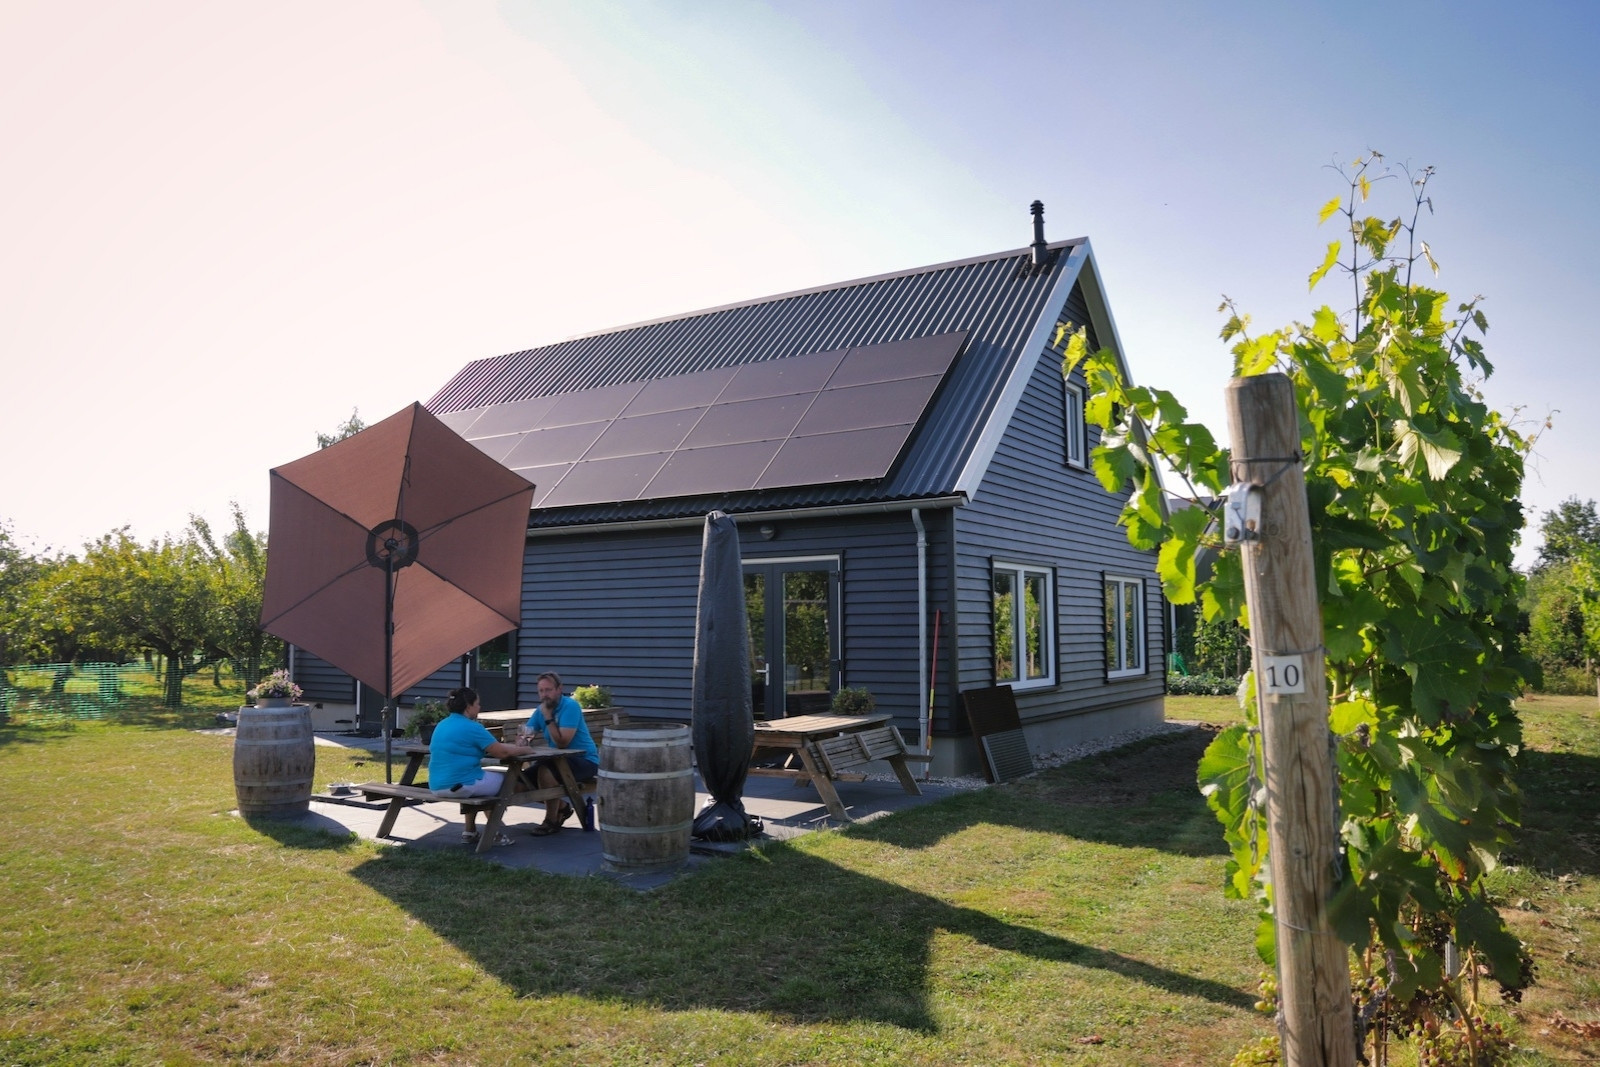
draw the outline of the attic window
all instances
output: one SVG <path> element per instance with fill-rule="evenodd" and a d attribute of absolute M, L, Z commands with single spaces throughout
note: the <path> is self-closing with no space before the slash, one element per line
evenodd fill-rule
<path fill-rule="evenodd" d="M 1085 396 L 1083 387 L 1072 382 L 1064 380 L 1063 419 L 1065 442 L 1065 460 L 1068 465 L 1080 468 L 1086 467 L 1087 441 L 1085 421 Z"/>

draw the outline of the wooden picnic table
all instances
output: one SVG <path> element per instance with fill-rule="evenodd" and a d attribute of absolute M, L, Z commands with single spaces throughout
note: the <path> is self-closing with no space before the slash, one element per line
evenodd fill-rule
<path fill-rule="evenodd" d="M 539 745 L 527 754 L 484 759 L 484 766 L 504 767 L 505 773 L 500 792 L 493 797 L 468 797 L 457 800 L 413 783 L 430 752 L 428 745 L 411 745 L 403 749 L 409 759 L 399 781 L 392 785 L 377 782 L 363 783 L 353 787 L 369 796 L 389 797 L 390 803 L 377 832 L 378 837 L 388 837 L 401 810 L 410 804 L 436 802 L 460 803 L 464 814 L 470 807 L 488 812 L 488 822 L 480 834 L 477 851 L 482 852 L 492 848 L 501 828 L 506 807 L 551 800 L 566 796 L 585 823 L 584 829 L 592 828 L 585 818 L 584 788 L 575 780 L 567 757 L 586 755 L 581 749 L 558 749 Z M 536 769 L 540 763 L 550 763 L 561 784 L 546 788 L 537 784 Z"/>
<path fill-rule="evenodd" d="M 799 784 L 813 783 L 831 815 L 843 821 L 851 821 L 833 783 L 840 780 L 861 781 L 866 775 L 848 770 L 880 759 L 890 764 L 906 792 L 918 796 L 922 793 L 908 766 L 908 760 L 922 758 L 908 751 L 888 712 L 859 716 L 845 716 L 829 714 L 805 715 L 755 722 L 753 759 L 764 750 L 786 752 L 783 765 L 775 768 L 751 767 L 749 774 L 791 777 Z"/>
<path fill-rule="evenodd" d="M 528 708 L 479 713 L 477 721 L 499 739 L 511 742 L 539 708 Z M 626 725 L 629 721 L 628 713 L 619 707 L 596 709 L 584 709 L 583 714 L 593 740 L 598 744 L 602 743 L 604 730 L 613 726 Z"/>

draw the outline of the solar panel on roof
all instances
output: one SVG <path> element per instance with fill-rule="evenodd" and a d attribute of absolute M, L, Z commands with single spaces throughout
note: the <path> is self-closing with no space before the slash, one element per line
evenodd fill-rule
<path fill-rule="evenodd" d="M 498 462 L 504 462 L 509 454 L 523 438 L 525 434 L 508 434 L 492 437 L 473 438 L 470 442 L 487 455 Z"/>
<path fill-rule="evenodd" d="M 545 499 L 544 507 L 564 506 L 575 503 L 590 503 L 600 500 L 630 500 L 639 498 L 649 483 L 664 465 L 670 454 L 659 453 L 651 455 L 622 457 L 581 461 L 575 465 Z"/>
<path fill-rule="evenodd" d="M 702 418 L 682 444 L 691 448 L 765 440 L 783 440 L 791 434 L 815 398 L 815 393 L 799 396 L 780 396 L 718 404 L 715 418 Z"/>
<path fill-rule="evenodd" d="M 548 496 L 575 464 L 571 463 L 542 465 L 514 468 L 515 472 L 536 485 L 532 507 L 536 508 L 540 507 L 544 498 Z"/>
<path fill-rule="evenodd" d="M 881 426 L 914 423 L 937 387 L 939 378 L 932 376 L 822 390 L 793 433 L 799 436 Z"/>
<path fill-rule="evenodd" d="M 730 485 L 753 487 L 771 462 L 782 444 L 782 440 L 767 440 L 700 448 L 689 448 L 677 450 L 647 487 L 644 496 L 651 498 L 706 495 L 722 492 Z"/>
<path fill-rule="evenodd" d="M 752 488 L 771 488 L 842 481 L 867 480 L 882 477 L 890 467 L 913 429 L 911 424 L 789 438 L 785 441 L 768 469 Z"/>
<path fill-rule="evenodd" d="M 556 397 L 539 397 L 483 409 L 469 431 L 457 431 L 471 439 L 524 431 L 540 425 L 544 415 L 555 405 Z"/>
<path fill-rule="evenodd" d="M 646 382 L 630 382 L 622 384 L 564 394 L 554 397 L 555 402 L 541 420 L 542 425 L 553 426 L 593 422 L 608 422 L 618 417 L 643 389 Z"/>
<path fill-rule="evenodd" d="M 479 406 L 440 414 L 436 417 L 458 433 L 465 435 L 470 426 L 487 410 Z"/>
<path fill-rule="evenodd" d="M 463 434 L 486 451 L 506 449 L 502 462 L 541 486 L 535 507 L 554 507 L 880 479 L 892 470 L 965 342 L 965 330 L 911 340 L 800 355 L 644 382 L 632 382 L 489 407 Z"/>
<path fill-rule="evenodd" d="M 852 349 L 829 380 L 827 388 L 834 388 L 924 376 L 931 373 L 930 366 L 939 366 L 941 375 L 949 360 L 940 359 L 944 335 L 919 338 Z"/>
<path fill-rule="evenodd" d="M 609 424 L 600 421 L 580 425 L 533 429 L 524 436 L 521 442 L 502 462 L 514 469 L 529 465 L 576 461 L 582 458 Z"/>
<path fill-rule="evenodd" d="M 789 357 L 743 365 L 718 399 L 723 402 L 814 392 L 823 388 L 846 354 L 844 349 Z"/>
<path fill-rule="evenodd" d="M 735 375 L 736 368 L 729 367 L 659 379 L 649 382 L 622 413 L 629 416 L 708 406 L 716 400 L 718 396 Z"/>
<path fill-rule="evenodd" d="M 586 454 L 585 458 L 598 458 L 672 451 L 676 449 L 708 409 L 702 408 L 622 417 L 612 422 Z"/>

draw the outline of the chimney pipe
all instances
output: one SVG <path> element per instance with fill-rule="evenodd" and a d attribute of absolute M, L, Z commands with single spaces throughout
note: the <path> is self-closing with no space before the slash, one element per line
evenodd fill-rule
<path fill-rule="evenodd" d="M 1031 246 L 1032 252 L 1032 262 L 1035 267 L 1043 267 L 1047 261 L 1047 245 L 1044 235 L 1044 206 L 1041 200 L 1034 200 L 1030 206 L 1030 211 L 1033 218 L 1033 229 L 1034 239 Z"/>

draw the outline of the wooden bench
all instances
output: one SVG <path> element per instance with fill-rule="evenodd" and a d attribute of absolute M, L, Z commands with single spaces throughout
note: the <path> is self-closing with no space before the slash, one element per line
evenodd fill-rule
<path fill-rule="evenodd" d="M 502 768 L 506 776 L 502 792 L 494 796 L 456 798 L 434 792 L 431 788 L 414 784 L 416 776 L 430 752 L 429 745 L 406 746 L 408 763 L 398 783 L 366 782 L 353 787 L 369 799 L 388 798 L 390 802 L 376 834 L 380 838 L 389 836 L 400 813 L 405 807 L 422 803 L 442 802 L 459 804 L 461 812 L 484 811 L 488 813 L 488 823 L 480 835 L 478 852 L 491 847 L 501 828 L 506 807 L 568 797 L 576 809 L 584 830 L 594 830 L 591 809 L 583 801 L 583 795 L 594 793 L 597 782 L 574 782 L 564 763 L 559 764 L 569 783 L 540 788 L 527 777 L 532 771 L 522 767 L 518 757 L 508 758 Z M 546 753 L 558 752 L 576 754 L 574 750 L 545 750 Z M 489 759 L 486 766 L 497 762 Z"/>
<path fill-rule="evenodd" d="M 808 743 L 813 759 L 834 780 L 861 780 L 865 775 L 849 773 L 851 769 L 881 760 L 889 763 L 907 792 L 920 795 L 921 791 L 907 765 L 911 759 L 925 760 L 929 757 L 909 752 L 897 728 L 891 724 L 877 728 L 847 733 Z"/>

